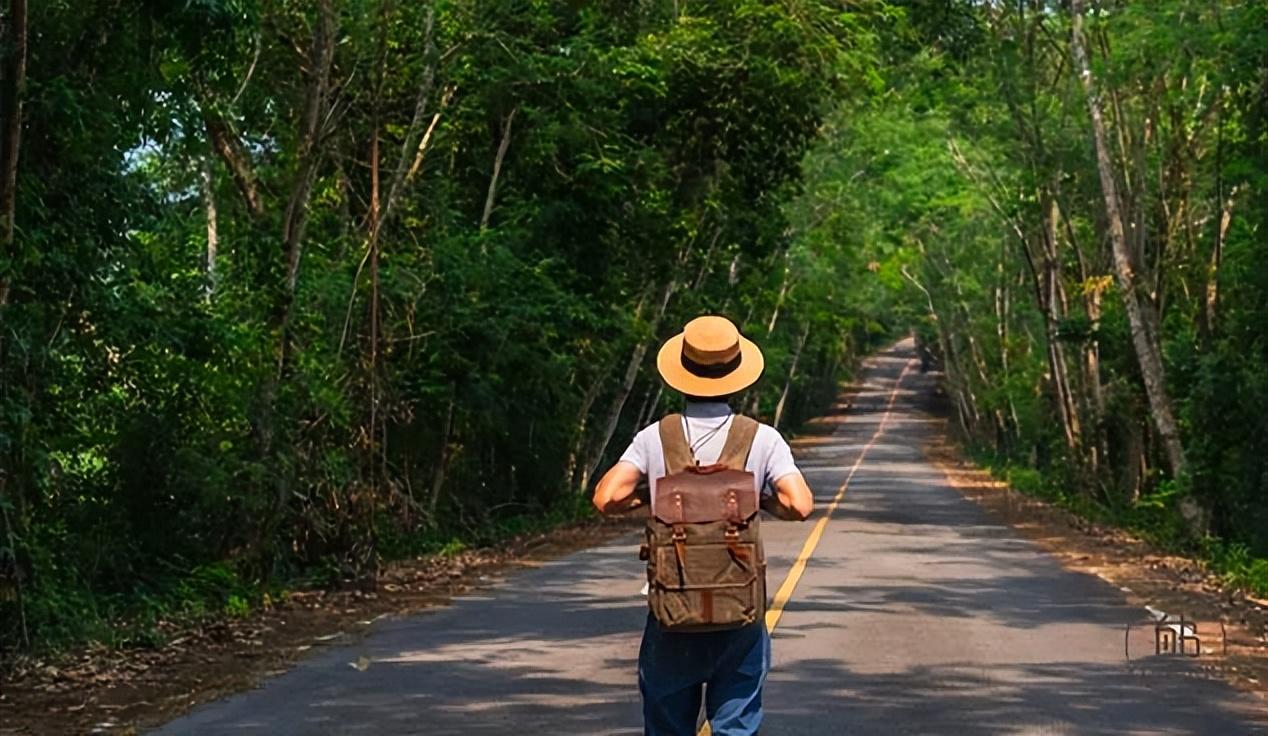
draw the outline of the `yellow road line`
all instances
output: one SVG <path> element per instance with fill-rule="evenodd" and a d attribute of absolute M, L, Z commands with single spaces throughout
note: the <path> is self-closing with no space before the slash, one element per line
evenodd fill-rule
<path fill-rule="evenodd" d="M 886 410 L 874 434 L 863 448 L 831 502 L 808 536 L 797 558 L 785 579 L 776 593 L 770 607 L 766 612 L 765 623 L 768 632 L 773 632 L 784 610 L 804 572 L 809 559 L 814 552 L 832 515 L 843 499 L 851 481 L 864 460 L 867 453 L 876 443 L 882 434 L 891 415 L 893 406 L 903 379 L 915 361 L 909 361 L 905 366 L 896 380 L 887 402 Z M 705 722 L 698 731 L 698 736 L 711 736 L 711 729 L 709 723 Z"/>
<path fill-rule="evenodd" d="M 887 403 L 886 410 L 874 434 L 864 447 L 829 505 L 807 538 L 794 564 L 775 595 L 771 606 L 766 613 L 765 621 L 768 632 L 773 632 L 804 571 L 810 557 L 815 550 L 830 518 L 843 499 L 850 483 L 864 460 L 867 453 L 876 443 L 882 434 L 889 419 L 902 381 L 911 366 L 910 361 L 904 368 L 895 383 Z"/>

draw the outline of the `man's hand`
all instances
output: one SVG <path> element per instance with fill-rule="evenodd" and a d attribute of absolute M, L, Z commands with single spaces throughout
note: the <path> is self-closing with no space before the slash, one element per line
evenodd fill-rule
<path fill-rule="evenodd" d="M 762 499 L 762 508 L 778 518 L 793 521 L 802 521 L 809 517 L 814 507 L 814 496 L 801 473 L 791 473 L 776 480 L 774 485 L 775 493 Z"/>
<path fill-rule="evenodd" d="M 597 485 L 593 499 L 594 506 L 602 513 L 607 514 L 616 513 L 633 508 L 640 503 L 635 491 L 642 474 L 636 466 L 628 462 L 621 461 L 615 464 L 603 477 Z"/>

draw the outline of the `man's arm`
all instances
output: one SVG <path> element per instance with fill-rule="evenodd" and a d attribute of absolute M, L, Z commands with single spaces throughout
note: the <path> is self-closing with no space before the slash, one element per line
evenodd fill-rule
<path fill-rule="evenodd" d="M 639 505 L 640 500 L 634 493 L 643 472 L 631 462 L 619 461 L 603 477 L 597 485 L 593 499 L 594 506 L 602 513 L 609 514 L 624 511 Z"/>
<path fill-rule="evenodd" d="M 774 482 L 774 494 L 763 498 L 762 507 L 778 518 L 793 521 L 802 521 L 809 517 L 814 508 L 814 498 L 811 490 L 800 472 L 785 474 Z"/>

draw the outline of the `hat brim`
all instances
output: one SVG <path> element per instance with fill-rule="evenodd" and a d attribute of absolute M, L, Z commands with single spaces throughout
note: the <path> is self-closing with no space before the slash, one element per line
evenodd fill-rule
<path fill-rule="evenodd" d="M 724 396 L 736 393 L 754 384 L 760 377 L 764 369 L 764 357 L 756 344 L 740 335 L 739 339 L 741 355 L 740 365 L 727 375 L 715 378 L 701 377 L 689 371 L 682 363 L 682 353 L 684 334 L 679 333 L 667 341 L 660 349 L 657 359 L 657 368 L 663 380 L 672 388 L 686 395 L 706 398 Z"/>

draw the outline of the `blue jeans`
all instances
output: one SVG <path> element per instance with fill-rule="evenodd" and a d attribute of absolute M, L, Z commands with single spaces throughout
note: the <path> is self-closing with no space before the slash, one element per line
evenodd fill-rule
<path fill-rule="evenodd" d="M 706 716 L 715 736 L 750 736 L 757 733 L 762 719 L 762 688 L 771 663 L 770 635 L 761 621 L 737 630 L 697 633 L 671 633 L 662 631 L 654 617 L 649 614 L 639 654 L 639 685 L 643 700 L 645 736 L 695 736 L 698 716 L 703 695 Z"/>

